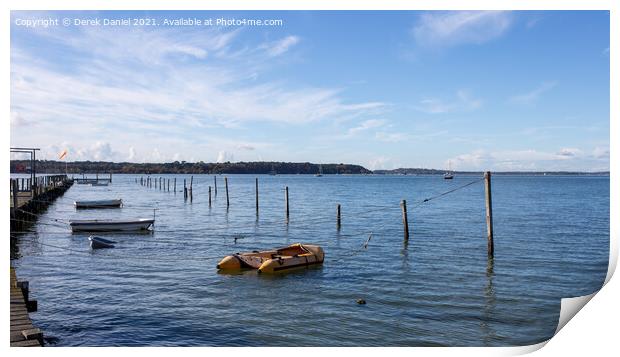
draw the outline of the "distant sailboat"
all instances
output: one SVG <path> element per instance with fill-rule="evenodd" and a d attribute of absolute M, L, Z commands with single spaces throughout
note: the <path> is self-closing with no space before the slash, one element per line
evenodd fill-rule
<path fill-rule="evenodd" d="M 453 179 L 454 177 L 454 175 L 452 171 L 451 170 L 451 163 L 449 160 L 449 165 L 448 172 L 447 170 L 444 174 L 444 179 Z"/>
<path fill-rule="evenodd" d="M 319 173 L 315 174 L 316 177 L 321 177 L 323 176 L 322 165 L 319 165 Z"/>

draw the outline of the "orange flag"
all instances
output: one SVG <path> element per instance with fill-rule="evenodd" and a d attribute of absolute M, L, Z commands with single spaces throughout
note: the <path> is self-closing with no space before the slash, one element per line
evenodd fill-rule
<path fill-rule="evenodd" d="M 59 160 L 61 160 L 65 158 L 68 153 L 69 152 L 65 149 L 60 155 Z"/>

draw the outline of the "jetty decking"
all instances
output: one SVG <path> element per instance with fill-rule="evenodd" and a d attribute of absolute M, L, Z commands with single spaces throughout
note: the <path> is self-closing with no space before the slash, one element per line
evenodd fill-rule
<path fill-rule="evenodd" d="M 28 282 L 19 282 L 16 277 L 15 270 L 11 266 L 10 271 L 10 347 L 41 347 L 43 344 L 43 334 L 41 330 L 33 325 L 28 312 L 36 311 L 37 305 L 36 301 L 32 301 L 28 300 L 29 296 L 29 286 Z"/>

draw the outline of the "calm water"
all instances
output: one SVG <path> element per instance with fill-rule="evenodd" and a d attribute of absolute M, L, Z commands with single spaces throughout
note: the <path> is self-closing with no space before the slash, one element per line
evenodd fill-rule
<path fill-rule="evenodd" d="M 254 176 L 229 175 L 230 207 L 227 211 L 223 176 L 218 176 L 218 195 L 209 209 L 207 191 L 214 176 L 194 175 L 194 202 L 184 202 L 182 193 L 164 192 L 135 184 L 133 175 L 115 175 L 109 187 L 74 186 L 56 201 L 20 241 L 21 258 L 13 262 L 21 279 L 30 280 L 32 297 L 38 300 L 39 310 L 30 316 L 48 337 L 54 337 L 58 346 L 176 346 L 503 346 L 533 344 L 552 337 L 558 321 L 561 298 L 589 294 L 599 289 L 605 277 L 609 251 L 609 177 L 549 177 L 493 176 L 495 262 L 487 261 L 484 190 L 481 182 L 415 208 L 415 202 L 478 178 L 458 175 L 452 182 L 438 177 L 393 176 L 260 176 L 260 214 L 257 219 L 254 208 Z M 277 276 L 257 275 L 254 270 L 238 274 L 219 274 L 215 267 L 220 258 L 234 252 L 272 248 L 298 242 L 322 244 L 327 254 L 324 266 Z M 67 226 L 53 219 L 152 217 L 152 208 L 158 208 L 154 234 L 118 234 L 110 237 L 118 242 L 116 249 L 90 251 L 86 235 L 72 234 Z M 74 211 L 73 200 L 123 197 L 125 208 L 113 210 Z M 408 199 L 411 236 L 408 245 L 403 244 L 400 199 Z M 285 223 L 284 186 L 290 187 L 290 223 Z M 336 203 L 342 203 L 342 228 L 337 232 L 335 219 Z M 352 257 L 349 252 L 359 249 L 372 231 L 369 248 Z M 177 175 L 177 189 L 181 188 L 184 176 Z M 367 300 L 367 305 L 355 304 L 358 297 Z"/>

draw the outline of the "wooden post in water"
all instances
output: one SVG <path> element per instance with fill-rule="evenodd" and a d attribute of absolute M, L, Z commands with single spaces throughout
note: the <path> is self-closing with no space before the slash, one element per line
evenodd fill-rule
<path fill-rule="evenodd" d="M 162 179 L 160 176 L 159 181 L 159 189 L 161 192 L 162 186 Z"/>
<path fill-rule="evenodd" d="M 257 217 L 259 213 L 259 199 L 258 182 L 258 178 L 255 178 L 255 203 L 256 213 Z"/>
<path fill-rule="evenodd" d="M 285 189 L 285 202 L 286 220 L 287 225 L 289 222 L 289 193 L 288 186 L 286 186 Z"/>
<path fill-rule="evenodd" d="M 167 182 L 167 192 L 171 191 L 170 190 L 170 180 L 168 177 Z"/>
<path fill-rule="evenodd" d="M 217 195 L 217 176 L 214 176 L 214 193 L 216 197 Z"/>
<path fill-rule="evenodd" d="M 187 192 L 186 179 L 184 179 L 183 191 L 184 193 L 184 199 L 187 199 Z"/>
<path fill-rule="evenodd" d="M 175 195 L 176 193 L 176 176 L 174 179 L 174 183 L 173 188 Z"/>
<path fill-rule="evenodd" d="M 493 229 L 492 206 L 491 176 L 491 171 L 486 171 L 484 175 L 485 189 L 486 216 L 487 232 L 487 237 L 488 241 L 487 243 L 488 257 L 492 258 L 494 255 Z"/>
<path fill-rule="evenodd" d="M 191 176 L 190 180 L 189 195 L 190 201 L 193 201 L 193 176 Z"/>
<path fill-rule="evenodd" d="M 112 183 L 112 172 L 110 172 L 109 175 L 109 182 Z"/>
<path fill-rule="evenodd" d="M 12 196 L 13 204 L 13 208 L 14 216 L 16 211 L 17 213 L 18 203 L 18 193 L 17 180 L 11 180 L 11 185 L 13 197 Z"/>
<path fill-rule="evenodd" d="M 407 213 L 406 200 L 402 200 L 401 203 L 402 215 L 404 231 L 404 240 L 408 242 L 409 236 L 408 218 Z"/>
<path fill-rule="evenodd" d="M 341 205 L 339 204 L 337 204 L 337 229 L 339 230 L 341 227 Z"/>
<path fill-rule="evenodd" d="M 225 179 L 225 185 L 226 197 L 227 209 L 229 206 L 229 194 L 228 185 L 228 181 L 227 177 L 223 178 Z"/>
<path fill-rule="evenodd" d="M 212 199 L 211 194 L 211 186 L 209 186 L 208 191 L 208 196 L 209 208 L 211 208 Z"/>

